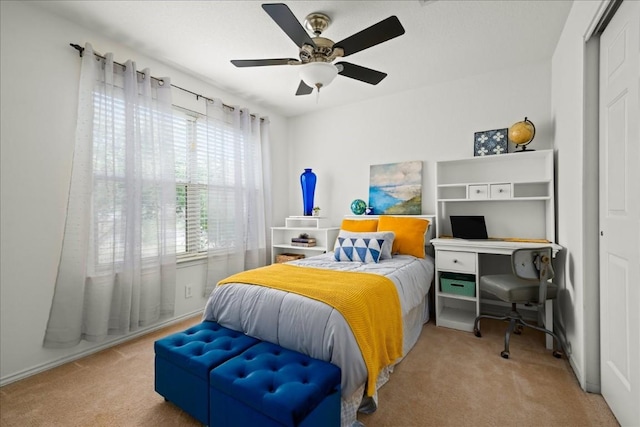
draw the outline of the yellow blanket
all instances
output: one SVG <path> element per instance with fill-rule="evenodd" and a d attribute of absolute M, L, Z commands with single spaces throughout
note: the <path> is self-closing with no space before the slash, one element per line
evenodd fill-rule
<path fill-rule="evenodd" d="M 246 271 L 231 276 L 219 282 L 218 285 L 233 283 L 255 284 L 298 294 L 326 303 L 340 312 L 349 324 L 361 351 L 368 372 L 367 395 L 372 396 L 375 391 L 376 379 L 382 368 L 394 362 L 402 356 L 402 346 L 403 338 L 401 312 L 399 299 L 395 286 L 391 280 L 381 275 L 357 272 L 345 272 L 283 264 L 274 264 L 269 266 Z"/>

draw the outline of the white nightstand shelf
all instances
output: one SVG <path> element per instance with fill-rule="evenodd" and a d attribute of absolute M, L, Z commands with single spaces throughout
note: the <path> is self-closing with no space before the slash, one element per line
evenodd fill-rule
<path fill-rule="evenodd" d="M 285 226 L 271 228 L 272 236 L 272 263 L 275 262 L 277 255 L 285 253 L 301 254 L 307 257 L 324 253 L 332 250 L 339 231 L 339 227 L 329 227 L 329 219 L 324 217 L 306 216 L 290 216 L 285 219 Z M 316 239 L 316 246 L 308 247 L 291 245 L 291 238 L 297 237 L 301 234 L 305 234 Z"/>
<path fill-rule="evenodd" d="M 291 216 L 286 218 L 285 219 L 285 228 L 295 228 L 310 229 L 329 228 L 329 219 L 325 217 L 319 216 Z"/>

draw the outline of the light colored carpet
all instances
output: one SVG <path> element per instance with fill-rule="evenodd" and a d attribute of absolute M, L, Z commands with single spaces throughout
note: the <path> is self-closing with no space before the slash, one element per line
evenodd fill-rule
<path fill-rule="evenodd" d="M 504 346 L 504 332 L 508 323 L 484 319 L 481 324 L 482 338 L 477 338 L 471 333 L 436 327 L 432 322 L 425 326 L 418 342 L 405 359 L 396 368 L 389 382 L 379 390 L 380 404 L 375 414 L 358 416 L 369 427 L 398 426 L 581 426 L 619 426 L 601 395 L 586 393 L 581 389 L 566 358 L 556 359 L 544 346 L 544 334 L 526 328 L 520 336 L 512 335 L 510 346 L 510 359 L 504 359 L 499 355 Z"/>
<path fill-rule="evenodd" d="M 417 344 L 395 371 L 390 380 L 380 391 L 380 407 L 374 414 L 358 416 L 367 427 L 442 426 L 619 426 L 601 396 L 582 392 L 566 359 L 556 360 L 544 347 L 542 334 L 527 329 L 523 335 L 512 337 L 511 360 L 500 358 L 505 323 L 486 321 L 482 324 L 484 338 L 476 338 L 473 334 L 436 327 L 432 322 L 426 325 Z M 182 330 L 200 321 L 197 317 L 79 360 L 0 388 L 0 423 L 1 427 L 54 426 L 155 426 L 200 426 L 198 422 L 154 392 L 154 361 L 153 342 L 161 337 Z"/>

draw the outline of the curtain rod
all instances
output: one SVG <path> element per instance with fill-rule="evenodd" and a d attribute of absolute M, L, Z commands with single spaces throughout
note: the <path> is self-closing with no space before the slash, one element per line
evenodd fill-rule
<path fill-rule="evenodd" d="M 175 88 L 196 96 L 196 99 L 202 98 L 208 101 L 213 102 L 214 100 L 208 97 L 194 92 L 176 85 L 170 84 L 171 87 Z M 85 49 L 85 48 L 77 44 L 71 43 L 70 42 L 70 46 L 77 50 L 81 58 Z M 164 81 L 160 78 L 152 76 L 148 76 L 152 79 L 162 83 L 163 85 Z M 104 60 L 106 57 L 94 51 L 95 56 Z M 230 108 L 232 111 L 236 109 L 234 107 L 223 103 L 223 107 Z M 112 61 L 116 64 L 126 69 L 125 64 L 114 61 Z M 251 117 L 255 119 L 257 117 L 253 114 L 250 114 Z M 141 71 L 136 70 L 137 73 L 144 75 Z M 262 121 L 265 119 L 261 118 L 260 120 Z"/>

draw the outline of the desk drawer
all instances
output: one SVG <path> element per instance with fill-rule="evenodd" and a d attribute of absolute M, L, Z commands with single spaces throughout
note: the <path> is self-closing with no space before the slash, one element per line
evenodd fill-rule
<path fill-rule="evenodd" d="M 476 200 L 477 199 L 488 199 L 488 186 L 486 185 L 469 185 L 468 190 L 468 198 Z"/>
<path fill-rule="evenodd" d="M 439 250 L 436 254 L 436 265 L 439 270 L 454 271 L 460 272 L 475 273 L 476 271 L 476 254 L 472 252 L 449 251 Z"/>
<path fill-rule="evenodd" d="M 511 198 L 511 184 L 491 184 L 490 187 L 490 194 L 492 199 L 507 199 Z"/>

